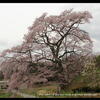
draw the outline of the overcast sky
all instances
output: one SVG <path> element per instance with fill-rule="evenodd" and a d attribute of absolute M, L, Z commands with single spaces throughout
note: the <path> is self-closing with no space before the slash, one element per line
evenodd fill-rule
<path fill-rule="evenodd" d="M 0 51 L 11 47 L 21 43 L 23 39 L 24 34 L 26 34 L 28 30 L 27 31 L 27 27 L 31 26 L 33 22 L 37 17 L 41 16 L 42 13 L 47 12 L 49 16 L 50 15 L 52 14 L 54 15 L 59 14 L 66 9 L 68 9 L 73 8 L 75 12 L 76 11 L 82 11 L 87 10 L 92 14 L 93 18 L 92 20 L 91 18 L 91 23 L 82 26 L 83 29 L 90 33 L 90 37 L 91 37 L 93 41 L 94 49 L 93 47 L 94 52 L 100 52 L 100 19 L 100 3 L 11 3 L 5 4 L 7 3 L 1 3 L 0 6 Z"/>

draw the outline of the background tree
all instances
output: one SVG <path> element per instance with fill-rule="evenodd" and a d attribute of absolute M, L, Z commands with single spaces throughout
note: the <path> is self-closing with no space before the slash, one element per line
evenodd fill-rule
<path fill-rule="evenodd" d="M 98 56 L 95 56 L 95 62 L 97 67 L 100 68 L 100 55 L 96 55 Z"/>

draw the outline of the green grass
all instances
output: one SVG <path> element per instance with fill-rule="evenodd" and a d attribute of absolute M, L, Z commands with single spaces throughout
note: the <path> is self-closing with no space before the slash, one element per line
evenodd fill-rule
<path fill-rule="evenodd" d="M 0 98 L 7 98 L 11 96 L 11 94 L 9 93 L 0 93 Z"/>
<path fill-rule="evenodd" d="M 11 93 L 7 93 L 3 90 L 0 90 L 0 98 L 6 98 L 11 96 L 12 94 Z"/>
<path fill-rule="evenodd" d="M 9 93 L 5 91 L 7 90 L 4 90 L 0 89 L 0 98 L 22 98 L 22 96 L 15 94 L 9 92 Z"/>

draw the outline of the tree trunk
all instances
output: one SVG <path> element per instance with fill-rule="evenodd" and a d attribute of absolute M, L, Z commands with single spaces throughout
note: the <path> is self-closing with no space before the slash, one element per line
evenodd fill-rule
<path fill-rule="evenodd" d="M 68 77 L 67 73 L 68 75 L 66 68 L 65 66 L 64 68 L 64 66 L 61 61 L 62 60 L 57 60 L 56 66 L 58 71 L 56 77 L 57 75 L 57 81 L 59 81 L 59 83 L 60 83 L 58 88 L 57 89 L 57 93 L 60 94 L 62 90 L 63 91 L 66 91 L 68 86 Z M 60 76 L 59 77 L 59 75 L 60 75 Z"/>
<path fill-rule="evenodd" d="M 68 85 L 67 83 L 63 84 L 63 83 L 58 86 L 60 86 L 60 90 L 63 91 L 67 91 Z"/>
<path fill-rule="evenodd" d="M 63 91 L 67 91 L 68 87 L 68 86 L 67 82 L 66 84 L 62 83 L 58 85 L 60 86 L 57 87 L 57 94 L 59 94 Z"/>

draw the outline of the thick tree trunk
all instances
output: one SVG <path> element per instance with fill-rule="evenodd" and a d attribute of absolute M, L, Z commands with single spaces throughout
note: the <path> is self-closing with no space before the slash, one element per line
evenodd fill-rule
<path fill-rule="evenodd" d="M 55 64 L 58 71 L 56 76 L 57 76 L 58 81 L 59 79 L 59 83 L 60 83 L 58 88 L 57 89 L 57 93 L 60 94 L 62 90 L 63 91 L 66 91 L 68 86 L 68 75 L 66 67 L 64 67 L 64 66 L 61 61 L 62 60 L 57 60 L 56 62 L 58 63 Z M 60 78 L 59 76 L 60 74 Z"/>

